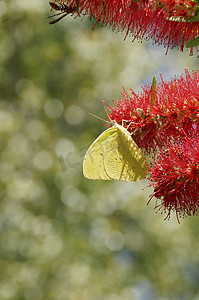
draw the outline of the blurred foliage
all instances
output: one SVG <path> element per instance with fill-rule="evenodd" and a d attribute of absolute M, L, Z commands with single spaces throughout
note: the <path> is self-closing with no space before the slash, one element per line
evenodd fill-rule
<path fill-rule="evenodd" d="M 148 185 L 147 180 L 139 183 L 107 182 L 90 181 L 82 177 L 82 159 L 89 145 L 105 127 L 96 119 L 89 116 L 88 111 L 104 118 L 105 114 L 101 100 L 119 99 L 122 86 L 139 90 L 140 85 L 152 81 L 153 75 L 161 71 L 164 78 L 169 80 L 172 75 L 183 73 L 184 68 L 194 69 L 198 58 L 188 56 L 188 52 L 182 53 L 171 50 L 166 57 L 164 50 L 148 43 L 132 43 L 130 37 L 123 41 L 123 35 L 113 32 L 108 28 L 97 27 L 92 31 L 95 21 L 68 16 L 55 25 L 49 25 L 46 17 L 49 13 L 48 1 L 7 0 L 0 2 L 0 92 L 0 129 L 1 139 L 0 172 L 1 197 L 0 208 L 0 300 L 7 300 L 103 300 L 199 299 L 199 234 L 198 217 L 187 218 L 179 225 L 174 216 L 168 221 L 164 221 L 164 216 L 154 212 L 152 204 L 146 204 L 153 189 L 141 189 Z"/>

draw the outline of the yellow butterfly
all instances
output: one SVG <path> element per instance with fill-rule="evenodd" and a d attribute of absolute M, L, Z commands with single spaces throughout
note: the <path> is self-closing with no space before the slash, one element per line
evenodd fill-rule
<path fill-rule="evenodd" d="M 91 145 L 85 155 L 83 162 L 83 174 L 86 178 L 91 179 L 113 180 L 130 181 L 138 181 L 147 177 L 148 173 L 145 156 L 132 138 L 130 134 L 126 129 L 115 122 L 113 122 L 113 126 L 102 133 Z"/>

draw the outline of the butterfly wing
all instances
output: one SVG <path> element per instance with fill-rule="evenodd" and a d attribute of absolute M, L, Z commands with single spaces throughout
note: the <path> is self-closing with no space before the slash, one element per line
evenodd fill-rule
<path fill-rule="evenodd" d="M 117 129 L 116 131 L 115 138 L 118 142 L 114 143 L 118 146 L 112 149 L 112 153 L 108 153 L 105 157 L 105 163 L 108 175 L 112 178 L 123 181 L 138 181 L 147 177 L 148 173 L 148 169 L 145 163 L 146 159 L 141 150 L 137 145 L 132 138 L 130 134 L 126 129 L 121 126 L 117 124 L 115 128 Z"/>
<path fill-rule="evenodd" d="M 111 127 L 103 132 L 91 145 L 85 155 L 83 162 L 83 174 L 86 178 L 91 179 L 98 179 L 109 180 L 113 179 L 108 174 L 106 168 L 105 161 L 105 157 L 111 150 L 111 144 L 115 143 L 113 134 L 114 132 L 114 127 Z"/>
<path fill-rule="evenodd" d="M 148 172 L 145 163 L 145 158 L 143 154 L 126 129 L 116 123 L 114 126 L 108 129 L 101 134 L 94 142 L 90 147 L 87 152 L 84 158 L 83 167 L 83 172 L 84 176 L 90 179 L 102 179 L 109 180 L 113 179 L 125 181 L 137 181 L 147 177 Z"/>

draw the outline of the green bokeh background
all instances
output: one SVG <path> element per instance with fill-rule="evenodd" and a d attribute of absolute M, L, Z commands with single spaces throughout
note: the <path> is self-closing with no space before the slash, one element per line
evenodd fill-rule
<path fill-rule="evenodd" d="M 129 36 L 124 42 L 124 34 L 114 32 L 109 28 L 97 26 L 92 32 L 94 21 L 89 21 L 88 17 L 74 19 L 69 16 L 54 25 L 49 25 L 46 17 L 49 13 L 48 1 L 8 0 L 0 2 L 0 150 L 0 196 L 0 300 L 142 300 L 199 299 L 199 217 L 188 217 L 178 224 L 174 214 L 169 221 L 164 221 L 164 216 L 153 211 L 154 203 L 146 205 L 153 189 L 145 187 L 150 183 L 146 180 L 136 183 L 90 181 L 82 177 L 82 159 L 88 147 L 105 128 L 99 120 L 88 115 L 89 112 L 103 118 L 105 114 L 101 99 L 111 104 L 113 99 L 120 99 L 122 87 L 140 92 L 142 84 L 150 83 L 154 74 L 160 82 L 159 71 L 165 80 L 183 73 L 186 66 L 191 71 L 197 68 L 197 55 L 192 56 L 172 49 L 167 56 L 163 47 L 157 47 L 150 42 L 132 43 Z"/>

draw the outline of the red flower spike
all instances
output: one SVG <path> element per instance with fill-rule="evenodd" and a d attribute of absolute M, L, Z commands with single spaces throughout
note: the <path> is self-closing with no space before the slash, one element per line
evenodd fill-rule
<path fill-rule="evenodd" d="M 163 212 L 167 212 L 166 220 L 170 217 L 171 211 L 175 211 L 178 221 L 180 217 L 183 217 L 189 215 L 197 215 L 199 206 L 199 135 L 196 136 L 191 139 L 184 138 L 183 140 L 177 139 L 174 144 L 171 144 L 166 151 L 161 151 L 154 163 L 149 180 L 153 183 L 150 185 L 154 187 L 154 191 L 148 203 L 155 197 L 157 197 L 155 208 Z"/>
<path fill-rule="evenodd" d="M 168 48 L 177 46 L 182 51 L 187 42 L 197 37 L 199 32 L 198 9 L 198 5 L 191 0 L 142 0 L 74 0 L 70 1 L 62 0 L 62 2 L 73 7 L 77 7 L 77 2 L 78 4 L 77 14 L 87 15 L 91 18 L 95 18 L 97 24 L 100 20 L 105 25 L 110 24 L 114 30 L 122 31 L 126 31 L 126 36 L 129 33 L 133 35 L 134 39 L 148 39 L 152 38 L 156 43 L 161 44 Z"/>
<path fill-rule="evenodd" d="M 169 82 L 164 82 L 163 78 L 161 83 L 157 84 L 153 94 L 153 101 L 151 101 L 151 86 L 147 85 L 142 88 L 142 92 L 138 94 L 131 90 L 131 96 L 123 89 L 122 95 L 122 99 L 113 102 L 113 107 L 109 107 L 108 115 L 111 119 L 128 128 L 128 130 L 132 135 L 138 146 L 145 149 L 148 153 L 155 152 L 157 146 L 166 148 L 169 141 L 176 138 L 176 136 L 184 136 L 185 132 L 187 136 L 193 137 L 193 130 L 199 127 L 199 71 L 195 71 L 191 76 L 187 70 L 185 70 L 185 76 L 177 77 Z"/>

